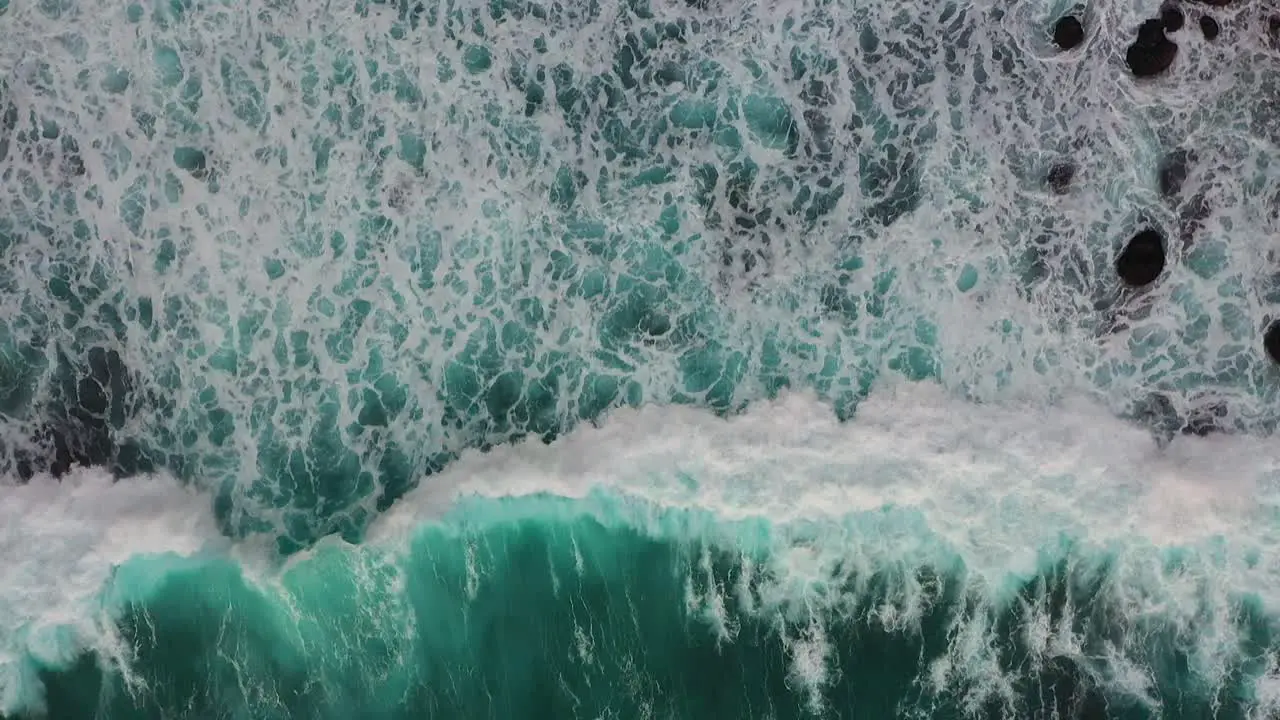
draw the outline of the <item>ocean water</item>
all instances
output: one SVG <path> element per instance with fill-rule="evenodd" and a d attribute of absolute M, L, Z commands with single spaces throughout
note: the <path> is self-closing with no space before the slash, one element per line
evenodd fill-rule
<path fill-rule="evenodd" d="M 1264 351 L 1263 330 L 1280 315 L 1280 46 L 1268 33 L 1268 3 L 1188 4 L 1175 64 L 1158 79 L 1134 80 L 1124 52 L 1160 2 L 789 0 L 395 0 L 0 0 L 0 717 L 15 719 L 556 718 L 1275 718 L 1280 707 L 1280 368 Z M 1168 260 L 1157 282 L 1139 290 L 1122 286 L 1114 259 L 1144 226 L 1161 231 Z M 1050 28 L 1067 11 L 1084 19 L 1085 44 L 1066 53 L 1051 45 Z M 1205 14 L 1223 27 L 1211 42 L 1198 29 Z"/>

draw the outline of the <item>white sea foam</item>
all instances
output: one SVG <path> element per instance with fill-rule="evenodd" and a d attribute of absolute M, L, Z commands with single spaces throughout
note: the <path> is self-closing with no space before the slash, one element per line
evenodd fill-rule
<path fill-rule="evenodd" d="M 780 547 L 773 570 L 788 578 L 772 602 L 806 592 L 840 560 L 863 569 L 894 558 L 955 554 L 975 591 L 993 596 L 1036 571 L 1040 552 L 1067 536 L 1117 558 L 1115 589 L 1132 612 L 1193 618 L 1205 596 L 1212 610 L 1197 662 L 1210 674 L 1232 646 L 1228 596 L 1251 592 L 1275 609 L 1280 589 L 1277 462 L 1275 442 L 1241 435 L 1155 443 L 1146 430 L 1116 420 L 1111 412 L 1158 387 L 1184 412 L 1201 392 L 1229 399 L 1233 416 L 1274 425 L 1280 381 L 1257 349 L 1258 326 L 1278 311 L 1268 241 L 1278 230 L 1276 54 L 1261 43 L 1258 3 L 1223 12 L 1224 38 L 1202 44 L 1188 23 L 1173 77 L 1134 84 L 1120 60 L 1137 24 L 1159 3 L 1092 3 L 1083 51 L 1062 55 L 1045 47 L 1044 30 L 1061 3 L 902 5 L 878 3 L 651 2 L 658 18 L 686 21 L 687 43 L 654 50 L 650 63 L 690 69 L 715 59 L 724 73 L 709 101 L 720 111 L 750 92 L 778 98 L 798 124 L 808 106 L 791 74 L 793 58 L 831 56 L 830 163 L 762 146 L 743 119 L 729 123 L 746 141 L 730 154 L 707 133 L 655 130 L 653 159 L 611 164 L 608 133 L 668 116 L 674 98 L 652 85 L 612 110 L 590 83 L 649 22 L 610 2 L 497 21 L 474 3 L 479 21 L 419 26 L 397 41 L 393 5 L 195 2 L 143 10 L 105 0 L 9 4 L 0 18 L 0 112 L 17 110 L 0 179 L 0 309 L 5 391 L 26 383 L 33 400 L 0 423 L 6 450 L 28 439 L 54 382 L 8 370 L 22 343 L 51 359 L 60 347 L 117 337 L 93 307 L 65 330 L 72 303 L 51 288 L 53 277 L 84 297 L 111 298 L 124 329 L 119 349 L 143 396 L 163 397 L 174 413 L 139 413 L 118 433 L 149 441 L 190 431 L 174 448 L 226 473 L 189 479 L 209 489 L 231 480 L 231 499 L 256 518 L 279 520 L 284 478 L 267 476 L 268 437 L 294 449 L 312 442 L 320 404 L 337 397 L 336 427 L 356 421 L 364 391 L 385 379 L 408 398 L 388 428 L 346 440 L 372 458 L 390 436 L 415 459 L 473 444 L 484 431 L 486 375 L 469 396 L 467 343 L 500 346 L 486 334 L 535 305 L 544 313 L 500 367 L 548 377 L 557 352 L 572 360 L 555 405 L 557 419 L 574 418 L 594 379 L 639 383 L 648 402 L 689 395 L 685 355 L 714 346 L 749 365 L 731 400 L 761 402 L 770 372 L 837 398 L 914 348 L 932 357 L 943 388 L 880 386 L 845 426 L 809 394 L 788 394 L 725 422 L 690 406 L 616 411 L 598 428 L 577 428 L 549 448 L 533 442 L 465 456 L 374 523 L 372 537 L 391 546 L 466 495 L 505 497 L 544 491 L 581 498 L 601 486 L 666 507 L 705 508 L 725 519 L 767 517 L 783 537 L 818 531 L 822 541 Z M 222 547 L 206 495 L 186 493 L 172 479 L 140 478 L 113 484 L 95 470 L 0 490 L 0 699 L 24 703 L 29 656 L 52 661 L 104 641 L 97 599 L 114 566 L 136 554 Z M 600 354 L 602 329 L 627 298 L 590 296 L 573 285 L 596 271 L 607 285 L 667 251 L 658 310 L 693 327 L 690 345 L 649 338 Z M 760 168 L 749 202 L 792 223 L 769 241 L 712 225 L 694 200 L 693 167 L 749 159 Z M 883 160 L 887 133 L 903 152 L 928 128 L 936 137 L 920 144 L 921 202 L 886 229 L 866 223 L 872 192 L 859 184 L 861 169 Z M 1166 278 L 1143 297 L 1114 302 L 1113 251 L 1143 216 L 1163 226 L 1177 243 Z M 1155 197 L 1153 173 L 1163 151 L 1181 143 L 1199 152 L 1183 195 L 1204 194 L 1212 211 L 1192 243 L 1181 245 L 1176 208 Z M 987 650 L 990 629 L 976 616 L 933 670 L 937 683 L 969 671 L 1001 686 Z M 825 174 L 848 184 L 844 195 L 812 229 L 787 214 L 799 191 L 783 178 L 816 187 Z M 827 639 L 817 630 L 794 638 L 796 672 L 821 687 Z M 720 272 L 722 241 L 770 254 L 749 282 Z M 1071 631 L 1041 615 L 1027 630 L 1046 653 L 1081 654 Z M 901 628 L 920 615 L 933 590 L 914 586 L 875 614 Z M 1071 194 L 1049 198 L 1041 185 L 1045 163 L 1065 155 L 1081 164 Z M 868 536 L 844 518 L 891 506 L 921 520 Z M 549 194 L 562 166 L 585 176 L 572 214 L 552 210 Z M 604 260 L 569 228 L 595 221 L 624 249 Z M 547 71 L 543 109 L 529 117 L 515 77 Z M 579 139 L 554 95 L 568 89 L 584 94 Z M 207 152 L 207 174 L 177 169 L 173 152 L 184 145 Z M 622 191 L 651 161 L 672 169 L 669 182 Z M 1045 278 L 1024 282 L 1021 254 L 1038 241 Z M 862 301 L 856 313 L 823 309 L 831 285 Z M 1203 550 L 1176 573 L 1160 564 L 1160 549 Z M 1146 680 L 1115 650 L 1119 680 L 1141 695 Z M 425 142 L 423 169 L 401 157 L 402 134 Z M 652 226 L 671 204 L 681 230 L 662 240 Z M 75 139 L 85 175 L 68 174 L 65 138 Z M 719 596 L 694 596 L 729 634 Z M 563 252 L 578 274 L 557 278 L 547 259 Z M 491 68 L 468 73 L 466 54 L 485 47 Z M 212 405 L 236 426 L 215 442 Z M 687 74 L 669 92 L 703 92 L 705 82 Z M 368 302 L 369 319 L 343 326 L 355 301 Z M 1263 684 L 1263 704 L 1280 702 L 1280 679 Z M 723 176 L 711 209 L 731 214 Z M 423 93 L 416 101 L 396 96 L 402 79 Z M 246 563 L 270 565 L 255 549 L 237 548 Z M 956 288 L 967 267 L 976 273 L 972 291 Z M 461 431 L 441 418 L 475 413 Z M 360 227 L 383 212 L 389 231 Z M 377 362 L 383 376 L 349 382 Z M 58 123 L 59 141 L 31 139 Z M 574 76 L 561 87 L 552 71 L 562 65 Z M 855 254 L 862 268 L 836 271 Z"/>
<path fill-rule="evenodd" d="M 88 646 L 103 648 L 106 617 L 100 601 L 116 566 L 139 555 L 173 553 L 188 555 L 225 546 L 218 533 L 207 496 L 186 490 L 167 477 L 141 477 L 117 484 L 102 470 L 84 469 L 73 472 L 60 481 L 39 475 L 28 484 L 0 488 L 0 648 L 0 710 L 7 712 L 41 699 L 30 696 L 32 661 L 56 668 L 70 662 Z"/>
<path fill-rule="evenodd" d="M 1116 539 L 1147 541 L 1163 546 L 1196 545 L 1218 537 L 1263 549 L 1280 539 L 1269 527 L 1280 486 L 1280 448 L 1272 440 L 1241 436 L 1184 437 L 1161 447 L 1148 429 L 1113 418 L 1106 410 L 1086 401 L 1065 401 L 1055 406 L 976 405 L 944 395 L 936 386 L 902 385 L 876 392 L 860 407 L 856 422 L 838 423 L 827 407 L 806 394 L 790 394 L 726 420 L 692 407 L 650 407 L 618 410 L 599 428 L 577 430 L 548 448 L 535 441 L 485 453 L 469 452 L 443 473 L 428 480 L 373 526 L 382 533 L 416 523 L 426 507 L 445 507 L 458 492 L 500 496 L 545 492 L 578 497 L 597 487 L 615 488 L 665 505 L 707 508 L 726 518 L 761 516 L 780 523 L 870 511 L 887 505 L 919 508 L 932 528 L 964 551 L 965 560 L 997 572 L 1017 566 L 1016 558 L 1066 532 L 1104 545 Z M 696 491 L 681 479 L 696 478 Z"/>
<path fill-rule="evenodd" d="M 255 519 L 279 520 L 263 497 L 289 493 L 262 458 L 281 451 L 245 427 L 250 416 L 272 424 L 271 438 L 289 449 L 306 447 L 320 424 L 314 408 L 329 404 L 338 428 L 358 420 L 375 382 L 404 397 L 400 423 L 347 441 L 355 453 L 374 458 L 388 438 L 426 454 L 509 437 L 481 400 L 502 371 L 522 371 L 525 385 L 558 372 L 555 420 L 566 423 L 593 402 L 595 382 L 621 399 L 634 379 L 650 402 L 717 392 L 725 404 L 762 399 L 774 374 L 840 399 L 914 352 L 946 386 L 987 402 L 1085 392 L 1118 410 L 1160 388 L 1184 412 L 1202 390 L 1228 398 L 1232 418 L 1274 425 L 1278 374 L 1258 352 L 1258 328 L 1276 309 L 1266 243 L 1277 228 L 1269 75 L 1230 69 L 1273 67 L 1254 8 L 1226 13 L 1224 41 L 1211 47 L 1186 30 L 1171 78 L 1134 84 L 1120 59 L 1138 24 L 1158 3 L 1091 4 L 1087 47 L 1062 55 L 1046 47 L 1046 29 L 1063 7 L 1042 3 L 944 3 L 918 13 L 878 2 L 717 2 L 712 10 L 654 0 L 652 21 L 618 3 L 560 4 L 548 14 L 460 2 L 454 21 L 431 2 L 411 29 L 393 5 L 268 2 L 249 12 L 218 2 L 144 8 L 96 0 L 12 4 L 0 17 L 0 95 L 17 113 L 0 173 L 0 230 L 15 243 L 0 268 L 3 352 L 28 344 L 46 358 L 116 334 L 91 306 L 80 312 L 74 344 L 56 328 L 76 304 L 51 288 L 51 278 L 110 297 L 124 334 L 118 347 L 141 392 L 165 398 L 176 414 L 140 413 L 120 433 L 155 445 L 175 421 L 195 438 L 163 451 L 213 459 L 244 490 L 233 498 Z M 1114 301 L 1113 253 L 1144 216 L 1166 229 L 1175 247 L 1166 277 L 1143 298 Z M 607 102 L 597 79 L 658 19 L 682 23 L 681 38 L 650 50 L 645 73 L 667 66 L 680 80 L 626 92 L 626 103 Z M 1198 152 L 1183 196 L 1203 193 L 1211 210 L 1193 244 L 1181 246 L 1176 209 L 1156 196 L 1154 172 L 1163 153 L 1180 144 Z M 607 333 L 641 333 L 622 317 L 644 304 L 614 286 L 622 275 L 650 278 L 649 311 L 686 330 L 682 340 L 629 336 L 601 353 Z M 801 145 L 791 157 L 765 140 L 737 110 L 749 96 L 786 107 Z M 729 166 L 750 161 L 758 170 L 743 202 L 782 221 L 766 241 L 733 225 Z M 743 146 L 731 151 L 712 133 L 671 126 L 667 119 L 682 97 L 718 108 Z M 915 168 L 921 184 L 917 200 L 887 229 L 866 219 L 885 189 Z M 1045 166 L 1067 156 L 1080 166 L 1068 196 L 1043 191 Z M 835 182 L 845 190 L 810 227 L 792 205 Z M 0 425 L 8 449 L 35 431 L 33 413 L 17 412 Z M 705 208 L 697 203 L 695 170 L 705 162 L 719 169 L 718 188 Z M 38 409 L 56 385 L 34 372 L 13 379 Z M 561 171 L 582 173 L 572 209 L 553 207 Z M 724 249 L 768 256 L 754 271 L 721 268 Z M 533 312 L 526 338 L 506 347 L 503 326 Z M 180 147 L 203 152 L 208 167 L 192 173 L 177 166 Z M 526 117 L 526 85 L 540 76 L 543 102 Z M 666 167 L 669 177 L 653 186 L 633 183 L 649 167 Z M 653 227 L 669 208 L 679 229 L 667 238 Z M 579 231 L 587 225 L 604 232 L 605 257 Z M 228 438 L 210 430 L 223 412 L 238 423 Z M 718 366 L 732 389 L 702 387 Z M 630 145 L 652 146 L 645 158 L 618 159 Z M 484 51 L 489 67 L 467 71 L 467 59 Z M 421 169 L 404 148 L 422 142 Z M 957 290 L 957 278 L 972 271 L 973 289 Z M 566 113 L 557 94 L 583 99 Z M 700 72 L 718 66 L 715 90 Z M 815 77 L 830 98 L 813 100 Z M 74 153 L 86 173 L 67 172 Z M 649 138 L 618 139 L 625 127 Z M 472 351 L 503 355 L 478 363 Z M 461 428 L 443 418 L 469 414 Z"/>

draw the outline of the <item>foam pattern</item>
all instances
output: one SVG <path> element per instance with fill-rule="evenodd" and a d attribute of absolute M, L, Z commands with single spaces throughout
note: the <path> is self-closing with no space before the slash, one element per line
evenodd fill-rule
<path fill-rule="evenodd" d="M 1280 416 L 1280 368 L 1263 352 L 1263 329 L 1280 316 L 1280 39 L 1269 36 L 1268 3 L 1190 4 L 1169 72 L 1140 81 L 1126 68 L 1126 50 L 1159 2 L 953 2 L 625 0 L 397 0 L 393 2 L 0 0 L 0 610 L 0 700 L 5 717 L 719 717 L 1270 717 L 1278 708 L 1273 434 Z M 1167 259 L 1157 281 L 1134 290 L 1117 278 L 1117 253 L 1143 227 L 1159 230 Z M 1085 42 L 1063 53 L 1048 32 L 1067 11 L 1081 16 Z M 1211 42 L 1197 28 L 1206 13 L 1222 26 Z M 718 659 L 725 675 L 691 692 Z"/>
<path fill-rule="evenodd" d="M 940 383 L 980 401 L 1082 389 L 1136 416 L 1155 394 L 1181 418 L 1206 396 L 1228 400 L 1228 425 L 1271 428 L 1277 373 L 1257 346 L 1276 296 L 1267 248 L 1277 229 L 1272 66 L 1254 9 L 1224 15 L 1225 43 L 1185 38 L 1175 75 L 1147 84 L 1127 78 L 1119 56 L 1144 8 L 1091 4 L 1085 48 L 1057 55 L 1044 34 L 1058 6 L 947 3 L 918 9 L 869 3 L 274 3 L 164 2 L 147 5 L 61 0 L 11 6 L 0 18 L 10 42 L 0 53 L 4 130 L 0 154 L 5 458 L 30 473 L 79 457 L 116 467 L 117 475 L 162 468 L 218 492 L 221 522 L 233 534 L 270 529 L 295 548 L 336 530 L 354 539 L 371 516 L 461 450 L 530 434 L 549 438 L 616 405 L 676 401 L 732 413 L 787 386 L 815 389 L 845 418 L 884 374 Z M 1120 292 L 1110 262 L 1141 221 L 1166 230 L 1173 262 L 1158 286 L 1139 296 Z M 1184 145 L 1198 153 L 1176 206 L 1157 197 L 1160 158 Z M 1047 165 L 1065 156 L 1080 166 L 1069 196 L 1055 197 L 1043 187 Z"/>

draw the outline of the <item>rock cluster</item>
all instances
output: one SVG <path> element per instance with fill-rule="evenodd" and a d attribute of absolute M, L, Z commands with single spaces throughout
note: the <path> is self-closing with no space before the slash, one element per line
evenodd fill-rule
<path fill-rule="evenodd" d="M 1170 0 L 1160 8 L 1158 17 L 1143 20 L 1136 29 L 1136 34 L 1124 53 L 1125 64 L 1133 76 L 1144 80 L 1161 76 L 1168 72 L 1178 56 L 1179 46 L 1169 35 L 1184 31 L 1189 14 L 1206 42 L 1213 42 L 1221 36 L 1222 28 L 1211 10 L 1230 6 L 1236 0 Z M 1131 237 L 1116 257 L 1114 269 L 1121 283 L 1131 288 L 1143 288 L 1155 282 L 1164 271 L 1168 244 L 1163 233 L 1154 227 L 1144 227 Z M 1188 176 L 1188 167 L 1197 160 L 1194 150 L 1176 149 L 1167 154 L 1157 170 L 1159 195 L 1185 206 L 1181 213 L 1183 245 L 1209 212 L 1204 196 L 1198 195 L 1185 203 L 1178 197 Z M 1084 14 L 1077 9 L 1057 19 L 1052 28 L 1052 43 L 1062 51 L 1073 50 L 1084 43 L 1086 36 Z M 1046 177 L 1046 185 L 1053 193 L 1061 195 L 1068 192 L 1077 170 L 1075 162 L 1063 160 L 1050 165 Z M 1263 350 L 1270 359 L 1280 365 L 1280 318 L 1269 322 L 1263 333 Z M 1272 48 L 1280 52 L 1280 12 L 1265 15 L 1264 41 Z"/>

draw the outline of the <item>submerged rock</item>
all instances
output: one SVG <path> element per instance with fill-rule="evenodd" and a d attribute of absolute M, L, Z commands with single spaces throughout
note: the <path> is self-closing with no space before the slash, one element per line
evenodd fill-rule
<path fill-rule="evenodd" d="M 1136 401 L 1133 410 L 1133 418 L 1150 428 L 1161 442 L 1167 442 L 1177 435 L 1184 422 L 1177 410 L 1168 396 L 1160 392 L 1154 392 Z"/>
<path fill-rule="evenodd" d="M 1143 22 L 1138 31 L 1137 39 L 1129 47 L 1126 53 L 1126 62 L 1131 71 L 1136 77 L 1143 78 L 1153 77 L 1162 73 L 1169 68 L 1177 54 L 1178 46 L 1166 37 L 1164 25 L 1157 19 L 1151 19 Z"/>
<path fill-rule="evenodd" d="M 1185 23 L 1185 17 L 1183 12 L 1178 8 L 1174 6 L 1165 6 L 1161 11 L 1161 22 L 1166 32 L 1177 32 L 1183 28 Z"/>
<path fill-rule="evenodd" d="M 1133 417 L 1151 429 L 1161 444 L 1166 444 L 1179 435 L 1203 437 L 1216 433 L 1230 432 L 1228 406 L 1224 401 L 1216 399 L 1191 400 L 1193 407 L 1185 414 L 1179 411 L 1168 396 L 1160 392 L 1155 392 L 1137 401 L 1134 406 Z"/>
<path fill-rule="evenodd" d="M 1055 194 L 1064 194 L 1068 191 L 1076 173 L 1076 166 L 1072 163 L 1068 161 L 1061 161 L 1052 165 L 1047 173 L 1046 180 L 1049 187 Z"/>
<path fill-rule="evenodd" d="M 1228 429 L 1225 421 L 1228 415 L 1226 403 L 1219 401 L 1210 404 L 1202 405 L 1193 409 L 1187 418 L 1185 423 L 1181 429 L 1181 434 L 1204 437 L 1214 433 L 1224 432 Z"/>

